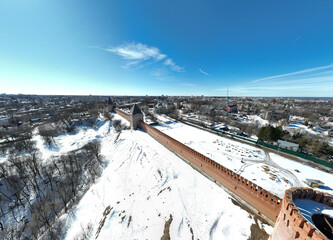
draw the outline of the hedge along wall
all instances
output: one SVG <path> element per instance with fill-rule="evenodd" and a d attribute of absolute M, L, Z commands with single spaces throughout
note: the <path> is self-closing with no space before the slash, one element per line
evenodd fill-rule
<path fill-rule="evenodd" d="M 259 214 L 262 214 L 275 223 L 281 208 L 281 199 L 273 194 L 263 189 L 255 184 L 232 171 L 217 163 L 211 159 L 199 153 L 149 125 L 141 121 L 140 127 L 162 144 L 204 172 L 217 181 L 257 210 Z"/>

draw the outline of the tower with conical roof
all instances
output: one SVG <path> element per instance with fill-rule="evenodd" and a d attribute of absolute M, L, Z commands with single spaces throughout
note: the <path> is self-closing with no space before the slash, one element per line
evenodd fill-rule
<path fill-rule="evenodd" d="M 111 98 L 109 97 L 108 96 L 107 105 L 107 110 L 108 112 L 112 112 L 114 109 L 114 104 Z"/>
<path fill-rule="evenodd" d="M 131 108 L 129 117 L 131 128 L 134 130 L 136 130 L 140 122 L 143 121 L 143 114 L 140 108 L 135 104 Z"/>

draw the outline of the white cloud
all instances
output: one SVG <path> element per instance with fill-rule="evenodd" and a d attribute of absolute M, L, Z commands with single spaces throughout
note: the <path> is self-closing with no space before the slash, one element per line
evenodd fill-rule
<path fill-rule="evenodd" d="M 333 68 L 333 64 L 332 64 L 324 66 L 313 68 L 303 70 L 290 73 L 289 73 L 278 75 L 262 78 L 251 81 L 254 82 L 260 82 L 266 80 L 282 78 L 291 76 L 302 75 L 302 74 L 314 72 L 326 69 Z"/>
<path fill-rule="evenodd" d="M 333 97 L 333 64 L 330 65 L 307 69 L 290 73 L 277 75 L 269 77 L 241 83 L 230 86 L 230 91 L 232 95 L 245 96 L 243 95 L 250 96 L 305 96 L 328 97 Z M 221 92 L 225 92 L 227 88 L 216 89 Z"/>
<path fill-rule="evenodd" d="M 207 76 L 210 76 L 207 72 L 203 71 L 200 67 L 198 70 L 203 74 Z"/>
<path fill-rule="evenodd" d="M 179 66 L 180 65 L 175 64 L 171 58 L 167 58 L 164 62 L 164 65 L 169 66 L 173 71 L 180 72 L 184 72 L 184 68 Z"/>
<path fill-rule="evenodd" d="M 166 59 L 163 64 L 167 66 L 172 70 L 178 72 L 183 72 L 184 68 L 176 64 L 171 58 L 167 58 L 167 55 L 163 54 L 158 48 L 149 46 L 141 43 L 127 43 L 116 47 L 111 47 L 103 50 L 116 54 L 124 59 L 128 61 L 124 67 L 124 68 L 128 68 L 132 66 L 138 66 L 138 68 L 143 67 L 142 63 L 146 61 L 153 60 L 153 62 L 157 62 Z"/>
<path fill-rule="evenodd" d="M 151 59 L 160 60 L 164 59 L 167 55 L 162 54 L 158 48 L 154 47 L 150 47 L 144 44 L 140 43 L 131 43 L 127 44 L 124 44 L 117 47 L 104 49 L 105 50 L 116 54 L 128 60 L 146 60 Z"/>

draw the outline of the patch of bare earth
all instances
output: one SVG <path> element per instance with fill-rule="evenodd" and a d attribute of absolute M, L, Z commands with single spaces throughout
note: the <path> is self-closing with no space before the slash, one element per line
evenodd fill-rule
<path fill-rule="evenodd" d="M 127 225 L 127 229 L 130 225 L 132 220 L 132 216 L 129 216 L 128 222 Z"/>
<path fill-rule="evenodd" d="M 262 229 L 258 223 L 258 219 L 255 215 L 254 218 L 255 223 L 251 225 L 250 231 L 251 229 L 251 234 L 248 240 L 266 240 L 270 237 L 269 236 L 266 232 L 266 231 Z"/>
<path fill-rule="evenodd" d="M 264 219 L 259 217 L 259 216 L 252 214 L 252 212 L 245 206 L 241 204 L 235 200 L 231 198 L 233 204 L 238 206 L 249 213 L 249 217 L 254 219 L 255 223 L 252 224 L 250 228 L 251 232 L 251 234 L 248 240 L 266 240 L 270 237 L 269 236 L 263 228 L 259 225 L 258 220 L 265 224 L 268 224 Z"/>
<path fill-rule="evenodd" d="M 96 240 L 98 237 L 100 232 L 104 225 L 106 219 L 109 214 L 113 208 L 112 208 L 109 206 L 108 206 L 103 213 L 103 217 L 100 222 L 99 225 L 99 226 L 96 233 Z"/>
<path fill-rule="evenodd" d="M 170 217 L 165 223 L 163 237 L 162 235 L 161 240 L 170 240 L 170 226 L 173 220 L 173 218 L 171 214 L 170 213 Z"/>

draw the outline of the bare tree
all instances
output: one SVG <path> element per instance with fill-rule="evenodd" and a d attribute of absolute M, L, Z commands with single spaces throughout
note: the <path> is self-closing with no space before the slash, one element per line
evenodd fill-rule
<path fill-rule="evenodd" d="M 103 114 L 104 118 L 108 120 L 108 121 L 112 121 L 114 117 L 114 115 L 109 112 L 105 111 Z"/>
<path fill-rule="evenodd" d="M 113 122 L 113 126 L 116 131 L 116 132 L 120 132 L 121 130 L 121 121 L 117 119 L 118 120 L 114 120 Z"/>

